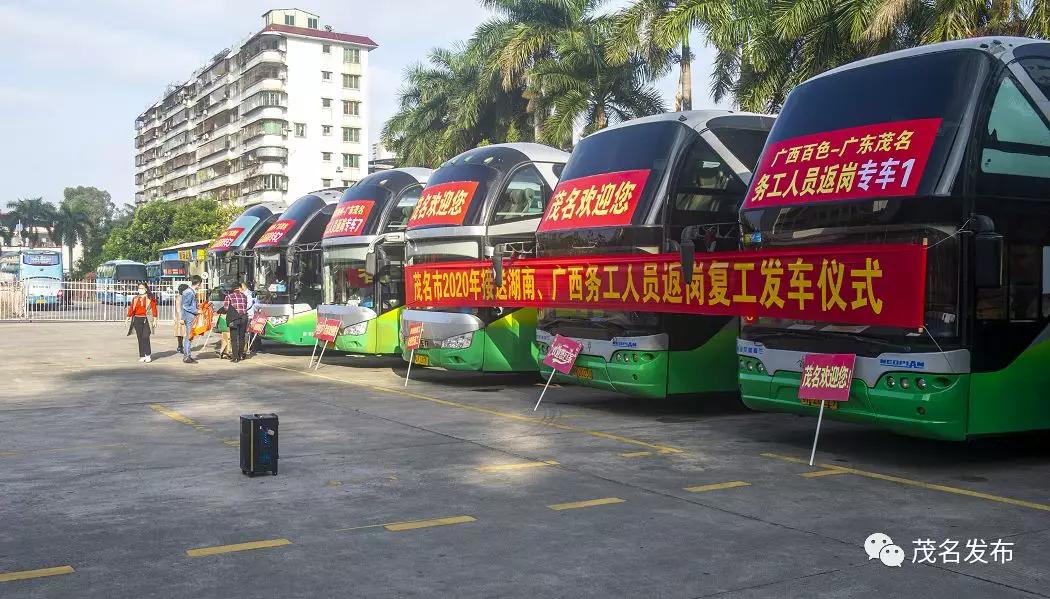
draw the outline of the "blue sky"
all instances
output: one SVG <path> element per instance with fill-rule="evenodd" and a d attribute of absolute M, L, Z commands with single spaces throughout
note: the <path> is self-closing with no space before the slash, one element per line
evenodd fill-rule
<path fill-rule="evenodd" d="M 3 142 L 0 146 L 0 162 L 3 166 L 5 189 L 0 205 L 21 197 L 42 196 L 49 201 L 58 201 L 65 186 L 90 185 L 108 190 L 119 204 L 133 198 L 134 118 L 159 97 L 167 83 L 182 81 L 218 51 L 261 28 L 261 14 L 271 8 L 291 6 L 251 0 L 174 0 L 170 2 L 144 2 L 140 0 L 0 0 L 0 53 L 5 63 L 0 72 L 0 113 L 4 114 Z M 465 40 L 489 14 L 473 0 L 308 0 L 294 6 L 316 13 L 337 31 L 368 35 L 380 45 L 371 55 L 371 129 L 374 137 L 393 110 L 403 68 L 423 58 L 429 49 Z M 694 40 L 694 108 L 713 107 L 707 93 L 712 53 Z M 656 84 L 671 104 L 676 79 L 670 75 Z M 625 0 L 610 0 L 609 9 L 625 4 Z"/>

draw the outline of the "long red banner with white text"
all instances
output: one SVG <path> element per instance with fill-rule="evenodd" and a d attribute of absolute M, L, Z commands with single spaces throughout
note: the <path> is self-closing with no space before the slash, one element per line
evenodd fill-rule
<path fill-rule="evenodd" d="M 691 280 L 685 282 L 678 254 L 640 255 L 613 255 L 505 260 L 502 286 L 496 288 L 490 261 L 460 261 L 406 267 L 406 295 L 408 307 L 514 307 L 569 308 L 784 318 L 836 323 L 869 324 L 915 328 L 923 326 L 926 262 L 926 246 L 914 244 L 879 244 L 697 254 Z"/>

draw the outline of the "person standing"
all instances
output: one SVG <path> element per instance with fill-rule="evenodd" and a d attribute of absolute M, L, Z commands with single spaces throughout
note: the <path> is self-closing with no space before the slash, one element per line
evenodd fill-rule
<path fill-rule="evenodd" d="M 178 288 L 178 292 L 175 299 L 174 311 L 175 315 L 174 322 L 174 335 L 177 340 L 177 353 L 184 353 L 183 343 L 183 339 L 187 334 L 185 324 L 181 316 L 181 309 L 182 295 L 190 286 L 182 282 Z"/>
<path fill-rule="evenodd" d="M 193 323 L 198 313 L 198 302 L 197 293 L 202 281 L 200 275 L 193 275 L 191 278 L 191 285 L 181 294 L 181 306 L 180 315 L 185 327 L 185 332 L 183 350 L 185 363 L 197 363 L 197 361 L 192 355 L 191 346 L 191 342 Z"/>
<path fill-rule="evenodd" d="M 128 335 L 133 329 L 137 336 L 139 355 L 139 362 L 147 363 L 152 361 L 151 354 L 150 336 L 158 316 L 157 304 L 146 283 L 139 283 L 138 288 L 138 294 L 129 305 L 127 312 L 127 320 L 129 324 Z M 152 315 L 152 321 L 148 317 Z"/>
<path fill-rule="evenodd" d="M 258 303 L 254 294 L 250 289 L 246 281 L 240 282 L 240 290 L 247 300 L 247 317 L 245 327 L 254 318 L 257 311 L 257 305 Z M 248 344 L 248 334 L 245 330 L 246 344 L 243 359 L 251 357 L 253 350 L 252 344 Z"/>
<path fill-rule="evenodd" d="M 247 299 L 239 287 L 235 287 L 226 297 L 220 312 L 225 312 L 230 335 L 230 348 L 232 355 L 231 362 L 235 363 L 241 361 L 244 350 L 244 335 L 247 319 Z"/>

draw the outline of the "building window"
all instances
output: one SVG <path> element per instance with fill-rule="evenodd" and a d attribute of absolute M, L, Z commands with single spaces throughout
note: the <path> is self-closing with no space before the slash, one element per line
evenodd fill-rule
<path fill-rule="evenodd" d="M 323 44 L 322 47 L 322 52 L 325 54 L 331 54 L 331 45 L 329 44 Z"/>
<path fill-rule="evenodd" d="M 332 78 L 332 72 L 330 71 L 322 71 L 321 73 L 323 82 L 331 82 Z"/>
<path fill-rule="evenodd" d="M 316 18 L 308 18 L 307 21 L 307 27 L 313 29 L 317 29 L 318 27 L 318 19 Z"/>
<path fill-rule="evenodd" d="M 284 24 L 290 26 L 295 26 L 295 19 L 294 15 L 290 15 L 286 14 L 285 16 L 284 14 Z"/>
<path fill-rule="evenodd" d="M 343 185 L 347 187 L 351 187 L 355 182 L 351 180 L 349 180 L 343 179 L 342 181 Z"/>
<path fill-rule="evenodd" d="M 344 48 L 344 63 L 359 64 L 360 62 L 360 50 L 356 48 Z"/>
<path fill-rule="evenodd" d="M 330 162 L 332 157 L 332 153 L 330 152 L 322 152 L 322 160 L 325 162 Z"/>
<path fill-rule="evenodd" d="M 294 132 L 296 137 L 306 137 L 306 123 L 294 123 Z"/>
<path fill-rule="evenodd" d="M 332 126 L 328 125 L 322 125 L 322 135 L 325 136 L 331 136 L 332 132 Z"/>
<path fill-rule="evenodd" d="M 332 179 L 322 179 L 322 187 L 328 188 L 327 187 L 332 187 Z"/>
<path fill-rule="evenodd" d="M 360 155 L 354 154 L 342 154 L 342 166 L 345 168 L 358 168 L 360 163 Z"/>
<path fill-rule="evenodd" d="M 360 89 L 360 75 L 344 74 L 342 75 L 343 83 L 343 87 L 350 89 Z"/>
<path fill-rule="evenodd" d="M 343 142 L 359 143 L 360 141 L 361 129 L 352 127 L 343 127 L 342 130 Z"/>
<path fill-rule="evenodd" d="M 349 101 L 343 100 L 343 114 L 345 115 L 360 116 L 360 108 L 361 102 L 357 101 Z"/>
<path fill-rule="evenodd" d="M 322 98 L 322 107 L 325 108 L 331 108 L 331 104 L 332 100 L 331 98 Z"/>

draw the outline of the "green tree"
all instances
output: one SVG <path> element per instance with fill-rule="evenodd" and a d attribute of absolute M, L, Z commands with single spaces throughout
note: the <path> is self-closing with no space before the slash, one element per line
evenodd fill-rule
<path fill-rule="evenodd" d="M 583 124 L 583 133 L 587 134 L 613 123 L 667 111 L 658 92 L 650 86 L 643 59 L 636 56 L 618 64 L 610 62 L 607 51 L 609 39 L 616 32 L 610 18 L 601 17 L 592 20 L 579 34 L 561 38 L 556 48 L 556 57 L 539 61 L 533 68 L 533 74 L 544 90 L 543 107 L 550 115 L 543 124 L 543 139 L 555 146 L 570 147 L 577 126 Z"/>
<path fill-rule="evenodd" d="M 53 234 L 55 222 L 55 209 L 53 205 L 45 201 L 40 197 L 25 198 L 14 201 L 8 203 L 11 218 L 17 223 L 21 223 L 23 229 L 21 235 L 28 240 L 31 245 L 39 244 L 40 238 L 39 228 L 43 228 Z"/>
<path fill-rule="evenodd" d="M 477 47 L 460 47 L 455 50 L 435 49 L 430 53 L 427 64 L 412 65 L 405 73 L 406 84 L 400 92 L 399 109 L 384 126 L 382 137 L 385 144 L 397 154 L 401 165 L 437 166 L 449 158 L 474 147 L 484 138 L 499 143 L 507 139 L 508 133 L 527 127 L 525 103 L 520 90 L 509 92 L 503 89 L 492 72 L 487 70 Z"/>
<path fill-rule="evenodd" d="M 692 78 L 691 69 L 693 57 L 690 46 L 690 28 L 679 23 L 674 24 L 674 28 L 668 29 L 667 15 L 679 4 L 679 0 L 637 0 L 615 15 L 615 33 L 611 37 L 608 47 L 608 57 L 615 64 L 625 63 L 635 55 L 643 60 L 649 76 L 653 78 L 661 76 L 676 64 L 679 70 L 674 105 L 674 111 L 692 110 Z"/>
<path fill-rule="evenodd" d="M 84 237 L 81 241 L 82 255 L 73 268 L 73 277 L 81 277 L 95 269 L 102 261 L 102 246 L 108 238 L 115 225 L 118 211 L 109 193 L 98 188 L 86 186 L 65 187 L 60 207 L 65 204 L 76 205 L 87 215 L 88 228 Z M 124 210 L 122 223 L 126 225 L 130 220 L 131 210 Z"/>
<path fill-rule="evenodd" d="M 177 206 L 170 227 L 170 233 L 165 245 L 173 245 L 190 242 L 213 239 L 222 233 L 243 209 L 235 206 L 223 206 L 218 201 L 211 199 L 196 199 Z"/>
<path fill-rule="evenodd" d="M 128 215 L 116 215 L 111 232 L 102 247 L 100 261 L 127 259 L 146 262 L 158 259 L 161 248 L 182 243 L 212 239 L 220 234 L 240 212 L 241 208 L 220 205 L 217 201 L 208 199 L 198 199 L 182 204 L 176 204 L 162 200 L 155 200 L 140 206 Z"/>
<path fill-rule="evenodd" d="M 64 246 L 68 247 L 71 257 L 75 246 L 79 244 L 85 246 L 94 226 L 89 209 L 84 203 L 77 199 L 70 199 L 66 197 L 59 205 L 55 212 L 55 219 L 53 231 L 53 240 Z"/>
<path fill-rule="evenodd" d="M 604 0 L 479 0 L 481 5 L 496 13 L 496 17 L 480 25 L 475 31 L 473 42 L 487 59 L 488 67 L 499 73 L 504 90 L 510 91 L 518 88 L 524 80 L 523 97 L 529 101 L 526 107 L 533 125 L 534 139 L 540 139 L 547 115 L 540 109 L 550 104 L 541 100 L 550 93 L 533 74 L 533 67 L 542 61 L 548 61 L 557 57 L 557 46 L 567 38 L 582 35 L 595 11 Z"/>
<path fill-rule="evenodd" d="M 670 31 L 686 28 L 700 30 L 717 51 L 711 92 L 715 100 L 730 99 L 743 109 L 766 112 L 778 111 L 791 88 L 808 79 L 837 66 L 877 54 L 922 44 L 983 35 L 1011 34 L 1044 37 L 1050 36 L 1050 5 L 1044 0 L 1025 2 L 990 0 L 967 2 L 960 0 L 800 0 L 793 2 L 769 0 L 679 0 L 676 6 L 659 19 L 661 28 Z"/>

